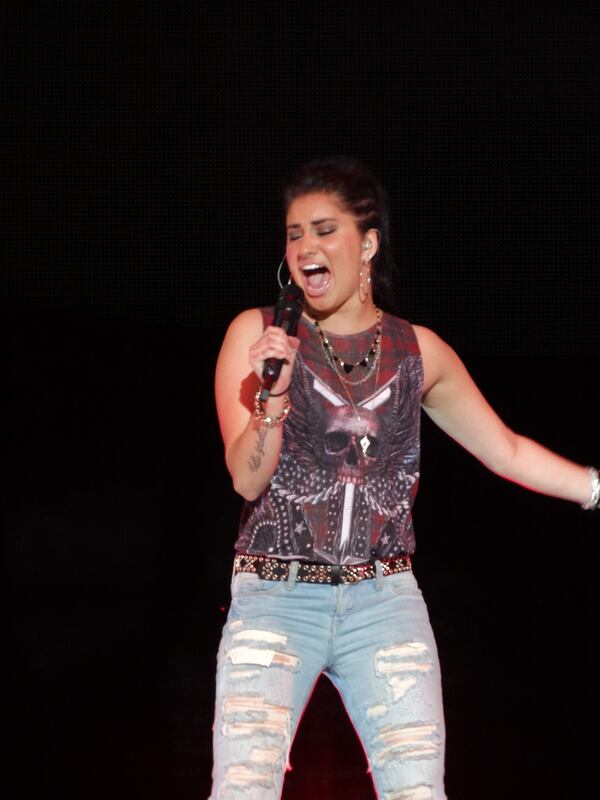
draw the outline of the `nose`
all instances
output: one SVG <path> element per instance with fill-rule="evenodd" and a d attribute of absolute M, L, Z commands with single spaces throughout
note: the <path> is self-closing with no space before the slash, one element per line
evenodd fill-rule
<path fill-rule="evenodd" d="M 304 231 L 301 236 L 292 241 L 288 241 L 287 250 L 289 263 L 306 262 L 314 259 L 318 251 L 318 247 L 313 233 L 309 231 Z"/>
<path fill-rule="evenodd" d="M 304 257 L 316 253 L 316 248 L 313 239 L 308 235 L 304 235 L 300 250 L 300 256 Z"/>

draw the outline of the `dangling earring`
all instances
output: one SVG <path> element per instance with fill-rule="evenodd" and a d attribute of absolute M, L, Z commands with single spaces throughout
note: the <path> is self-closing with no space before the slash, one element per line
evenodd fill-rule
<path fill-rule="evenodd" d="M 281 273 L 283 265 L 286 260 L 286 256 L 284 255 L 278 267 L 277 272 L 277 281 L 280 288 L 285 287 L 281 279 Z M 289 284 L 292 282 L 291 273 L 290 271 L 289 277 L 287 283 Z M 289 266 L 288 269 L 289 271 Z"/>
<path fill-rule="evenodd" d="M 363 261 L 363 268 L 361 268 L 359 275 L 359 299 L 361 303 L 365 303 L 369 298 L 369 288 L 371 284 L 370 261 L 368 258 L 367 260 Z M 366 289 L 364 283 L 364 278 L 363 269 L 367 269 Z"/>

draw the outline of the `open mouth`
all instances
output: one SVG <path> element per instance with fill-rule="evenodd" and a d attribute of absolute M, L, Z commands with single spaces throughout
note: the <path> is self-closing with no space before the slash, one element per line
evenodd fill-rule
<path fill-rule="evenodd" d="M 306 293 L 311 297 L 316 297 L 325 293 L 329 285 L 330 279 L 330 272 L 325 266 L 316 263 L 306 265 L 301 268 L 304 276 L 306 287 Z"/>

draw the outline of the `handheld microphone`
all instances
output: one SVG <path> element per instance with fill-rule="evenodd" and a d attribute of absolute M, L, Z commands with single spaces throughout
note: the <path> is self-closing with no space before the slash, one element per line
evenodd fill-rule
<path fill-rule="evenodd" d="M 301 288 L 294 283 L 289 283 L 282 287 L 275 305 L 275 316 L 272 324 L 277 327 L 281 327 L 289 336 L 295 336 L 298 322 L 303 309 L 304 299 L 304 294 Z M 262 375 L 263 384 L 260 395 L 260 399 L 263 403 L 268 399 L 271 387 L 276 381 L 279 376 L 284 360 L 278 358 L 270 357 L 265 360 Z"/>

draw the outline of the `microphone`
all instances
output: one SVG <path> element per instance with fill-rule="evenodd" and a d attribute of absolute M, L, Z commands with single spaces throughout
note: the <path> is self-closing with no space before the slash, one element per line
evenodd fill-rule
<path fill-rule="evenodd" d="M 275 316 L 272 324 L 277 327 L 281 327 L 289 336 L 295 336 L 298 322 L 303 309 L 304 299 L 304 294 L 301 288 L 294 283 L 289 283 L 282 287 L 275 305 Z M 268 398 L 272 386 L 278 378 L 283 364 L 283 359 L 271 357 L 265 360 L 262 375 L 263 384 L 260 395 L 261 402 L 265 402 Z"/>

